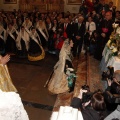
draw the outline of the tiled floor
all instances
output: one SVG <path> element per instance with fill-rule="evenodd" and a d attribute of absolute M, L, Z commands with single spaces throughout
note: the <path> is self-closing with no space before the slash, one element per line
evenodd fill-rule
<path fill-rule="evenodd" d="M 14 84 L 16 87 L 22 99 L 26 110 L 29 116 L 30 120 L 49 120 L 54 104 L 56 100 L 56 95 L 53 95 L 55 96 L 49 94 L 47 88 L 44 87 L 45 84 L 50 75 L 57 60 L 54 56 L 47 55 L 44 61 L 40 61 L 43 63 L 38 62 L 38 66 L 34 61 L 32 65 L 28 64 L 26 64 L 30 62 L 26 60 L 20 60 L 9 62 L 8 65 L 9 71 Z"/>
<path fill-rule="evenodd" d="M 52 112 L 52 110 L 58 110 L 59 106 L 62 105 L 70 105 L 71 100 L 73 96 L 77 96 L 79 92 L 80 87 L 85 84 L 86 84 L 86 80 L 88 79 L 90 80 L 87 82 L 92 88 L 93 86 L 93 84 L 91 83 L 96 83 L 95 79 L 94 80 L 95 82 L 91 82 L 91 79 L 89 79 L 90 75 L 93 69 L 95 69 L 99 64 L 99 62 L 93 62 L 91 61 L 95 61 L 90 56 L 88 60 L 87 57 L 89 57 L 83 54 L 81 55 L 79 61 L 78 59 L 74 59 L 74 66 L 77 71 L 77 77 L 74 92 L 70 93 L 66 93 L 58 95 L 50 95 L 46 87 L 44 87 L 44 86 L 50 75 L 56 62 L 57 62 L 56 56 L 52 56 L 48 54 L 47 54 L 45 59 L 41 61 L 37 62 L 30 62 L 26 60 L 14 59 L 12 59 L 10 63 L 8 65 L 9 70 L 14 84 L 18 90 L 18 92 L 20 95 L 23 101 L 24 106 L 27 112 L 30 119 L 31 120 L 49 120 Z M 99 77 L 97 71 L 96 74 L 94 73 L 95 78 L 97 77 L 95 76 Z M 93 68 L 91 67 L 96 66 Z M 99 82 L 98 80 L 97 84 Z"/>
<path fill-rule="evenodd" d="M 25 106 L 25 108 L 28 114 L 30 120 L 49 120 L 51 115 L 52 111 L 48 111 L 48 110 L 41 109 L 30 107 Z"/>

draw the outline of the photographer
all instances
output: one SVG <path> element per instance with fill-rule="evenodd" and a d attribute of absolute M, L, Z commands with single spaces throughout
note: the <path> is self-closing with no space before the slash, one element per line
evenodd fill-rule
<path fill-rule="evenodd" d="M 118 70 L 114 72 L 112 80 L 108 78 L 106 79 L 108 87 L 107 88 L 104 93 L 104 96 L 106 104 L 107 109 L 112 110 L 114 110 L 115 109 L 117 104 L 120 103 L 120 70 Z"/>
<path fill-rule="evenodd" d="M 113 80 L 114 68 L 110 66 L 107 67 L 108 70 L 103 72 L 102 75 L 102 81 L 104 88 L 104 92 L 107 88 L 108 90 L 108 80 L 112 80 L 111 81 Z"/>
<path fill-rule="evenodd" d="M 113 80 L 109 79 L 107 79 L 108 85 L 108 89 L 107 87 L 106 91 L 109 91 L 113 94 L 120 94 L 120 70 L 118 70 L 114 72 L 113 76 Z"/>
<path fill-rule="evenodd" d="M 88 94 L 86 93 L 89 92 L 88 90 L 80 89 L 80 93 L 79 93 L 78 97 L 74 97 L 72 101 L 71 105 L 73 108 L 77 108 L 80 109 L 84 120 L 101 120 L 105 118 L 105 114 L 104 116 L 105 113 L 106 105 L 104 101 L 104 97 L 103 97 L 101 92 L 97 92 L 93 94 L 92 95 L 90 99 L 85 104 L 83 101 L 84 94 Z"/>

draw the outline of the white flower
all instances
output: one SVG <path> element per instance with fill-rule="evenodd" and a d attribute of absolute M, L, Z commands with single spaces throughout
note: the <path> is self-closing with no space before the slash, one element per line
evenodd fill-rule
<path fill-rule="evenodd" d="M 120 35 L 120 27 L 118 27 L 116 31 L 116 33 Z"/>
<path fill-rule="evenodd" d="M 120 52 L 118 52 L 118 55 L 120 55 Z"/>
<path fill-rule="evenodd" d="M 71 71 L 75 71 L 74 70 L 73 68 L 67 68 L 67 70 Z"/>
<path fill-rule="evenodd" d="M 117 28 L 119 24 L 114 23 L 112 24 L 113 28 Z"/>
<path fill-rule="evenodd" d="M 117 48 L 115 48 L 111 51 L 115 53 L 116 51 L 117 53 Z"/>
<path fill-rule="evenodd" d="M 114 46 L 111 46 L 110 48 L 111 50 L 114 49 Z"/>
<path fill-rule="evenodd" d="M 111 41 L 110 39 L 107 43 L 108 48 L 109 46 L 111 42 Z"/>

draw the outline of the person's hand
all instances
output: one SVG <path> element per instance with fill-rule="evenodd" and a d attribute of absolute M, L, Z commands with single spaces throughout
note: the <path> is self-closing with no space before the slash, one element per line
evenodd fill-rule
<path fill-rule="evenodd" d="M 117 83 L 119 85 L 120 85 L 116 78 L 113 78 L 113 81 Z"/>
<path fill-rule="evenodd" d="M 105 33 L 102 33 L 101 35 L 104 39 L 106 37 Z"/>
<path fill-rule="evenodd" d="M 109 86 L 111 86 L 112 82 L 111 80 L 107 78 L 108 87 Z"/>
<path fill-rule="evenodd" d="M 6 56 L 2 57 L 1 57 L 0 61 L 4 66 L 10 59 L 10 55 L 7 54 Z"/>
<path fill-rule="evenodd" d="M 82 99 L 83 93 L 86 93 L 88 91 L 86 90 L 80 89 L 80 94 L 79 92 L 78 98 Z"/>
<path fill-rule="evenodd" d="M 89 99 L 89 101 L 84 103 L 83 106 L 85 107 L 89 105 L 91 101 Z"/>

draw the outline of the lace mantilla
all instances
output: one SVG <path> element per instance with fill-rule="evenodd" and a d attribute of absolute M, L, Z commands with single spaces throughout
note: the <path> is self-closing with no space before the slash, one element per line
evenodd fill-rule
<path fill-rule="evenodd" d="M 19 95 L 20 94 L 18 94 L 14 92 L 2 92 L 0 89 L 0 120 L 29 120 L 28 116 L 25 110 L 21 101 L 21 99 Z"/>

